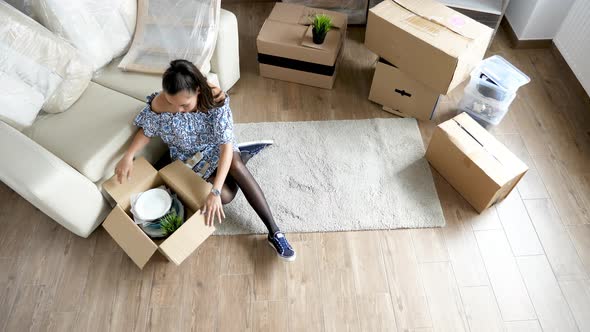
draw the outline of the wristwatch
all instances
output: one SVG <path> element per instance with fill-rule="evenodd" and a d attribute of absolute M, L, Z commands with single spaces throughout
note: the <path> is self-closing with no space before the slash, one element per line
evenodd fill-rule
<path fill-rule="evenodd" d="M 219 197 L 221 195 L 221 191 L 215 188 L 213 188 L 212 187 L 211 192 L 214 196 Z"/>

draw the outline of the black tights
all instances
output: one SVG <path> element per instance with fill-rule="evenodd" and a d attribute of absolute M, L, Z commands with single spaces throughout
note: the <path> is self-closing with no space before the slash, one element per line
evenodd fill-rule
<path fill-rule="evenodd" d="M 245 164 L 242 160 L 239 152 L 234 152 L 229 171 L 221 191 L 221 199 L 223 204 L 227 204 L 234 199 L 239 189 L 241 189 L 245 197 L 260 218 L 264 223 L 271 235 L 280 230 L 275 223 L 265 197 L 259 185 L 247 168 Z M 212 183 L 215 177 L 216 172 L 207 180 Z"/>

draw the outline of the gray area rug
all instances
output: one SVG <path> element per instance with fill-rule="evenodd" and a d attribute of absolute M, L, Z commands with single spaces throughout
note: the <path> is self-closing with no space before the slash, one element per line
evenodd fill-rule
<path fill-rule="evenodd" d="M 444 226 L 445 221 L 428 163 L 424 158 L 424 148 L 416 120 L 412 119 L 372 119 L 366 120 L 255 123 L 235 125 L 235 132 L 239 142 L 267 139 L 273 139 L 276 143 L 251 159 L 247 166 L 259 183 L 265 194 L 277 223 L 283 232 L 318 232 L 433 227 Z M 217 235 L 267 233 L 266 229 L 240 191 L 234 201 L 224 207 L 226 218 L 216 231 Z"/>

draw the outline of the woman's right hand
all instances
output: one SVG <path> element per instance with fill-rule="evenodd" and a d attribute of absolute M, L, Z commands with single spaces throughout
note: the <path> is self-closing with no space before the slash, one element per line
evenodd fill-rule
<path fill-rule="evenodd" d="M 124 156 L 118 163 L 116 166 L 115 171 L 116 176 L 119 183 L 122 184 L 124 180 L 130 180 L 133 169 L 133 158 L 131 157 Z"/>

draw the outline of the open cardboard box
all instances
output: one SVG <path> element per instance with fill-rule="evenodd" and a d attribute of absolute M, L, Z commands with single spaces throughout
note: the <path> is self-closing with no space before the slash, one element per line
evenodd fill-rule
<path fill-rule="evenodd" d="M 389 0 L 382 2 L 369 10 L 365 38 L 365 46 L 381 57 L 394 64 L 402 71 L 412 78 L 426 84 L 432 91 L 442 94 L 446 94 L 466 79 L 472 70 L 482 59 L 491 38 L 493 30 L 486 26 L 434 0 Z"/>
<path fill-rule="evenodd" d="M 135 263 L 139 268 L 143 268 L 148 261 L 158 249 L 169 261 L 179 265 L 194 251 L 215 231 L 215 227 L 205 226 L 205 217 L 198 212 L 203 206 L 212 186 L 197 175 L 180 161 L 176 161 L 158 171 L 144 158 L 134 160 L 134 167 L 131 179 L 120 184 L 114 176 L 103 184 L 103 188 L 117 204 L 102 225 L 107 232 Z M 134 223 L 130 210 L 130 198 L 132 194 L 146 191 L 164 185 L 177 194 L 179 198 L 186 208 L 185 221 L 183 225 L 167 238 L 163 240 L 156 240 L 149 238 L 140 227 Z"/>
<path fill-rule="evenodd" d="M 271 13 L 264 23 L 256 39 L 260 76 L 271 78 L 329 89 L 333 87 L 336 74 L 336 68 L 345 39 L 347 24 L 347 15 L 323 9 L 306 7 L 301 5 L 282 3 L 276 3 Z M 323 44 L 317 45 L 313 43 L 309 17 L 315 14 L 326 14 L 332 18 L 333 28 L 329 31 Z"/>
<path fill-rule="evenodd" d="M 435 169 L 480 213 L 487 208 L 505 198 L 516 186 L 528 170 L 528 167 L 501 143 L 466 113 L 461 113 L 455 117 L 440 124 L 434 132 L 426 153 L 426 158 Z"/>

